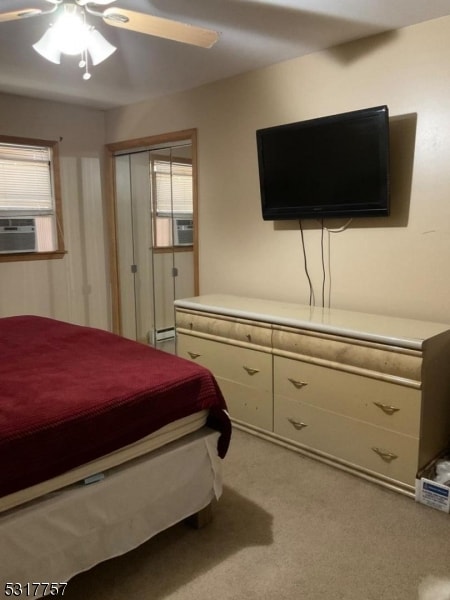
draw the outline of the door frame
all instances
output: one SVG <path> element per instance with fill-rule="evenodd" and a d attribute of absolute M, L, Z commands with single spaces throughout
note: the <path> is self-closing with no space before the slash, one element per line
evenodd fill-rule
<path fill-rule="evenodd" d="M 194 224 L 193 241 L 194 281 L 194 289 L 195 295 L 199 295 L 199 263 L 198 240 L 198 183 L 197 160 L 197 129 L 188 129 L 173 132 L 111 143 L 105 145 L 106 201 L 108 221 L 108 229 L 110 264 L 111 296 L 112 324 L 112 332 L 122 334 L 120 295 L 120 278 L 118 260 L 118 238 L 116 208 L 115 159 L 115 154 L 163 144 L 173 142 L 190 141 L 192 146 L 193 203 L 193 220 Z"/>

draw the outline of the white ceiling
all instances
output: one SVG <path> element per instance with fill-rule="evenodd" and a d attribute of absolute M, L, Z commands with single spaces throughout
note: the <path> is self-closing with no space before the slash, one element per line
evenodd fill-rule
<path fill-rule="evenodd" d="M 395 29 L 450 14 L 450 0 L 116 0 L 114 6 L 173 19 L 217 30 L 220 34 L 219 41 L 210 49 L 204 49 L 107 26 L 100 18 L 89 16 L 88 21 L 119 49 L 109 58 L 92 69 L 92 79 L 84 81 L 76 58 L 64 57 L 60 66 L 49 62 L 33 51 L 32 46 L 42 35 L 52 20 L 50 15 L 0 23 L 0 91 L 39 98 L 67 101 L 105 109 L 183 90 L 330 47 L 340 43 Z M 50 5 L 44 0 L 0 0 L 1 13 L 25 8 L 48 9 Z"/>

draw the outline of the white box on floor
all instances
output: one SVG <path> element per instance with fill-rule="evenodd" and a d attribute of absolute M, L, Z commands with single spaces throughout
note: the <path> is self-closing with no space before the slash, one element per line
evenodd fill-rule
<path fill-rule="evenodd" d="M 436 463 L 443 458 L 447 458 L 450 456 L 448 451 L 439 456 L 418 472 L 415 487 L 415 500 L 426 505 L 450 514 L 450 486 L 438 482 L 434 480 L 436 473 Z"/>

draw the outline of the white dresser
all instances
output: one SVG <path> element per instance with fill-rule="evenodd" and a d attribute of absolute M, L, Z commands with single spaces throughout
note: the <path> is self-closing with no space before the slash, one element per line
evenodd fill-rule
<path fill-rule="evenodd" d="M 206 295 L 176 301 L 177 354 L 204 365 L 214 373 L 227 402 L 235 426 L 413 497 L 416 472 L 450 443 L 450 325 L 225 295 Z"/>

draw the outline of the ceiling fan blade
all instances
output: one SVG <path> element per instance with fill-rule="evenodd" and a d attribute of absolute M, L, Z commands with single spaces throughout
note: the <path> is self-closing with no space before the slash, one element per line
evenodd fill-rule
<path fill-rule="evenodd" d="M 10 21 L 17 20 L 38 16 L 50 14 L 56 11 L 61 4 L 62 4 L 64 0 L 45 0 L 54 6 L 48 10 L 44 10 L 33 8 L 25 8 L 15 11 L 4 13 L 0 13 L 0 22 L 6 22 Z"/>
<path fill-rule="evenodd" d="M 103 19 L 107 24 L 114 26 L 149 35 L 160 37 L 205 48 L 209 48 L 213 46 L 219 38 L 219 34 L 215 31 L 191 25 L 168 19 L 142 13 L 116 8 L 109 8 L 102 13 Z"/>
<path fill-rule="evenodd" d="M 0 22 L 4 22 L 22 19 L 40 15 L 44 12 L 42 10 L 33 8 L 27 9 L 24 8 L 20 10 L 11 12 L 4 13 L 0 13 Z"/>

